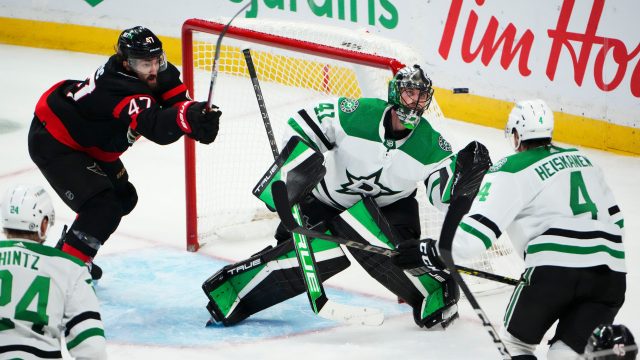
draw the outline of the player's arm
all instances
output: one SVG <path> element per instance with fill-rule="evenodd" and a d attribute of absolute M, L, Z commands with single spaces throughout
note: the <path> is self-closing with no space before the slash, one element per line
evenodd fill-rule
<path fill-rule="evenodd" d="M 83 267 L 76 272 L 76 279 L 73 283 L 72 288 L 68 293 L 64 306 L 63 323 L 65 327 L 65 336 L 68 352 L 76 359 L 106 359 L 106 344 L 103 325 L 100 314 L 98 301 L 91 283 L 91 278 L 86 269 Z"/>
<path fill-rule="evenodd" d="M 336 121 L 339 121 L 338 116 L 338 109 L 336 101 L 332 101 L 322 102 L 315 105 L 315 106 L 302 108 L 295 113 L 291 115 L 287 122 L 288 126 L 285 129 L 283 136 L 283 144 L 287 143 L 291 137 L 296 136 L 301 138 L 317 150 L 323 153 L 332 149 L 335 145 L 335 132 L 334 128 Z"/>
<path fill-rule="evenodd" d="M 452 253 L 456 262 L 478 256 L 492 245 L 502 234 L 524 207 L 524 192 L 523 185 L 513 179 L 514 173 L 499 172 L 490 172 L 485 176 L 469 211 L 461 220 L 456 231 L 452 246 Z"/>
<path fill-rule="evenodd" d="M 170 107 L 180 102 L 191 100 L 188 96 L 187 89 L 186 87 L 180 79 L 180 72 L 173 64 L 169 63 L 167 65 L 167 69 L 159 73 L 157 79 L 158 86 L 154 93 L 154 95 L 159 102 L 164 107 Z"/>
<path fill-rule="evenodd" d="M 218 128 L 221 111 L 216 107 L 208 111 L 204 111 L 206 102 L 185 101 L 177 103 L 174 107 L 164 108 L 154 102 L 152 97 L 143 95 L 130 98 L 129 105 L 119 109 L 118 114 L 122 121 L 129 122 L 129 135 L 134 142 L 136 136 L 142 136 L 156 143 L 163 145 L 175 142 L 185 134 L 195 140 L 205 144 L 213 142 L 218 132 Z"/>

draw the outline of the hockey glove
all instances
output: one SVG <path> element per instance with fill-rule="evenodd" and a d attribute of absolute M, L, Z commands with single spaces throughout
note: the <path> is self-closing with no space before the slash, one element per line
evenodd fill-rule
<path fill-rule="evenodd" d="M 418 276 L 427 273 L 439 273 L 447 268 L 438 255 L 436 240 L 430 239 L 424 239 L 422 240 L 408 240 L 400 243 L 396 248 L 397 254 L 392 257 L 393 263 L 397 266 L 408 271 L 411 275 Z"/>
<path fill-rule="evenodd" d="M 206 102 L 183 102 L 178 107 L 177 123 L 183 132 L 191 138 L 204 144 L 209 144 L 213 142 L 218 134 L 219 126 L 219 119 L 221 115 L 221 111 L 214 105 L 209 111 L 205 111 Z"/>
<path fill-rule="evenodd" d="M 486 172 L 492 164 L 488 150 L 485 146 L 477 141 L 472 141 L 463 149 L 458 152 L 457 156 L 453 182 L 451 190 L 451 200 L 462 197 L 472 200 L 476 195 Z"/>

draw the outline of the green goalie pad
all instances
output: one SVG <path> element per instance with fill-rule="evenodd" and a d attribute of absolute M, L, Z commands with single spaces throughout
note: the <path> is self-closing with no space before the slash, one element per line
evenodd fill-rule
<path fill-rule="evenodd" d="M 326 169 L 323 165 L 324 159 L 323 155 L 317 151 L 301 138 L 294 135 L 287 143 L 278 157 L 259 181 L 252 191 L 254 195 L 264 202 L 271 211 L 275 211 L 275 207 L 271 191 L 271 186 L 275 181 L 282 180 L 286 183 L 288 191 L 290 204 L 296 204 L 317 185 L 326 173 Z"/>
<path fill-rule="evenodd" d="M 292 240 L 288 240 L 274 247 L 270 246 L 246 260 L 233 264 L 224 267 L 205 281 L 201 287 L 209 300 L 207 307 L 214 320 L 228 326 L 233 325 L 260 311 L 305 292 L 306 287 L 302 277 Z M 348 267 L 350 262 L 338 244 L 319 239 L 312 239 L 311 244 L 318 266 L 321 281 L 325 280 Z"/>
<path fill-rule="evenodd" d="M 456 293 L 444 291 L 446 283 L 450 278 L 445 274 L 424 274 L 417 276 L 410 275 L 393 264 L 390 258 L 382 255 L 349 248 L 354 257 L 367 272 L 389 290 L 404 300 L 416 310 L 416 323 L 440 313 L 442 309 L 453 301 L 457 303 Z M 387 220 L 373 198 L 368 197 L 361 200 L 329 222 L 328 227 L 333 234 L 352 240 L 393 249 L 403 240 L 394 228 Z"/>

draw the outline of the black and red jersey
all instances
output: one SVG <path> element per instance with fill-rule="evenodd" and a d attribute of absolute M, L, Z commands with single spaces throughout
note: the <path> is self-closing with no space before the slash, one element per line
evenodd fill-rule
<path fill-rule="evenodd" d="M 178 125 L 178 111 L 175 106 L 189 100 L 186 87 L 180 79 L 180 71 L 170 63 L 166 70 L 159 73 L 157 79 L 157 89 L 153 90 L 133 73 L 127 71 L 116 59 L 115 55 L 110 57 L 106 64 L 98 68 L 90 77 L 83 81 L 67 80 L 57 83 L 42 95 L 35 109 L 35 115 L 53 137 L 61 143 L 78 151 L 84 152 L 97 160 L 113 162 L 141 135 L 158 144 L 169 144 L 179 139 L 184 133 Z"/>

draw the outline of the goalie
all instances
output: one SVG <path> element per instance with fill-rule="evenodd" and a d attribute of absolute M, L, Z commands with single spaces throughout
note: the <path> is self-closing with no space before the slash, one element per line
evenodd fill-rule
<path fill-rule="evenodd" d="M 371 240 L 356 230 L 367 226 L 366 219 L 375 219 L 381 231 L 375 238 L 391 249 L 404 241 L 419 239 L 421 234 L 418 206 L 415 196 L 418 181 L 425 184 L 429 201 L 442 211 L 446 211 L 452 180 L 455 176 L 457 155 L 452 153 L 450 145 L 422 116 L 431 103 L 433 94 L 432 81 L 417 64 L 400 70 L 389 83 L 388 101 L 371 98 L 350 99 L 342 98 L 300 110 L 289 119 L 285 138 L 288 142 L 276 163 L 286 178 L 291 203 L 299 203 L 306 227 L 359 241 Z M 267 248 L 244 261 L 225 267 L 205 281 L 203 288 L 209 299 L 208 308 L 215 320 L 227 325 L 232 325 L 259 311 L 304 292 L 304 284 L 299 271 L 291 235 L 281 224 L 276 231 L 277 246 Z M 457 316 L 458 288 L 448 273 L 440 271 L 413 274 L 396 267 L 387 256 L 349 248 L 353 256 L 370 275 L 412 307 L 415 322 L 420 328 L 447 327 Z M 351 264 L 339 245 L 314 238 L 311 243 L 322 281 L 347 268 Z M 255 188 L 269 206 L 270 187 L 266 178 Z"/>

